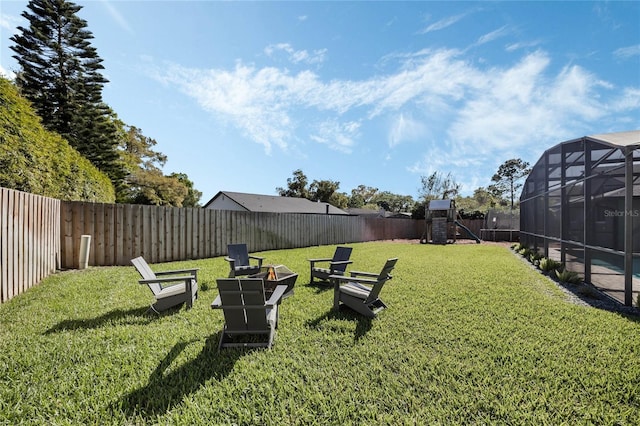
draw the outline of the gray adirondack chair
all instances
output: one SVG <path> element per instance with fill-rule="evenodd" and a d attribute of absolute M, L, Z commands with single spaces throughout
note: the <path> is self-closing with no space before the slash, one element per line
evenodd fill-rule
<path fill-rule="evenodd" d="M 334 283 L 334 309 L 339 309 L 342 304 L 367 317 L 372 318 L 376 317 L 377 313 L 386 308 L 386 304 L 378 297 L 385 283 L 392 278 L 391 273 L 398 259 L 393 258 L 387 260 L 380 273 L 374 273 L 355 271 L 350 272 L 351 276 L 337 275 L 329 276 Z"/>
<path fill-rule="evenodd" d="M 315 283 L 314 278 L 320 279 L 319 283 L 331 284 L 328 282 L 330 275 L 344 275 L 347 265 L 353 263 L 349 259 L 352 251 L 352 247 L 338 246 L 332 258 L 327 258 L 309 259 L 310 265 L 310 284 Z M 323 264 L 329 264 L 322 266 L 317 266 L 318 263 Z"/>
<path fill-rule="evenodd" d="M 131 262 L 140 274 L 142 278 L 138 283 L 147 285 L 155 296 L 155 302 L 149 308 L 155 312 L 159 313 L 179 304 L 186 303 L 188 308 L 191 308 L 198 294 L 197 273 L 198 269 L 189 269 L 155 272 L 150 267 L 142 256 L 131 260 Z"/>
<path fill-rule="evenodd" d="M 279 304 L 287 288 L 287 285 L 278 285 L 268 300 L 265 299 L 264 281 L 260 278 L 229 278 L 217 280 L 219 294 L 211 305 L 212 309 L 222 309 L 225 321 L 219 342 L 219 349 L 229 347 L 271 347 L 275 337 L 279 314 Z"/>
<path fill-rule="evenodd" d="M 230 269 L 229 276 L 231 278 L 238 276 L 258 274 L 260 272 L 264 258 L 249 254 L 248 251 L 247 245 L 243 243 L 244 244 L 228 244 L 228 256 L 224 259 L 229 262 Z M 253 265 L 249 259 L 257 260 L 257 265 L 254 261 Z"/>

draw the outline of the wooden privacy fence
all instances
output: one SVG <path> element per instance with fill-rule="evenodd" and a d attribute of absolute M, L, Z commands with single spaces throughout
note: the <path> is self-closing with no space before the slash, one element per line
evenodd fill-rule
<path fill-rule="evenodd" d="M 89 262 L 91 266 L 130 265 L 130 259 L 142 255 L 150 263 L 217 257 L 227 254 L 227 244 L 245 242 L 251 252 L 311 246 L 393 239 L 418 239 L 423 231 L 423 220 L 368 218 L 357 216 L 247 212 L 216 210 L 197 208 L 183 208 L 120 204 L 104 204 L 77 202 L 63 202 L 61 208 L 61 268 L 78 268 L 81 236 L 91 235 Z"/>
<path fill-rule="evenodd" d="M 59 266 L 60 244 L 60 201 L 55 199 L 3 188 L 0 188 L 0 302 L 4 302 L 34 286 L 42 279 L 56 270 Z"/>

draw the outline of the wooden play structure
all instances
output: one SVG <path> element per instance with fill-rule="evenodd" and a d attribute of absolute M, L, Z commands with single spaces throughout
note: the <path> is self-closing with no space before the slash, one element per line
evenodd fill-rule
<path fill-rule="evenodd" d="M 481 242 L 480 238 L 464 225 L 458 221 L 458 216 L 455 203 L 455 200 L 447 199 L 442 200 L 431 200 L 428 205 L 425 211 L 425 231 L 420 243 L 444 244 L 455 243 L 457 235 L 457 228 L 461 229 L 479 244 Z"/>

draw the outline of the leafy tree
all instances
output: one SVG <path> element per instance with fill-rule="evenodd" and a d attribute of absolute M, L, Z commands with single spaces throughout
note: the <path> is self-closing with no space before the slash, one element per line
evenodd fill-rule
<path fill-rule="evenodd" d="M 523 185 L 519 182 L 530 173 L 529 163 L 519 159 L 511 159 L 504 162 L 499 168 L 492 178 L 492 182 L 495 182 L 490 187 L 490 189 L 493 193 L 503 197 L 506 193 L 510 200 L 511 211 L 514 207 L 515 192 Z"/>
<path fill-rule="evenodd" d="M 33 104 L 45 127 L 60 134 L 81 154 L 109 176 L 116 186 L 120 184 L 124 176 L 117 152 L 116 128 L 110 118 L 111 110 L 102 100 L 102 88 L 107 81 L 99 72 L 104 68 L 95 48 L 89 43 L 93 36 L 87 29 L 87 22 L 77 16 L 82 7 L 65 0 L 30 0 L 22 16 L 28 20 L 29 27 L 18 27 L 19 33 L 10 38 L 15 44 L 10 47 L 15 53 L 14 57 L 20 66 L 16 79 L 23 95 Z"/>
<path fill-rule="evenodd" d="M 117 201 L 120 203 L 131 203 L 154 204 L 141 195 L 145 188 L 151 184 L 151 181 L 159 181 L 158 173 L 167 160 L 166 156 L 152 149 L 157 143 L 154 139 L 144 136 L 140 129 L 134 126 L 128 126 L 114 115 L 113 119 L 118 128 L 119 153 L 125 172 L 125 184 L 117 193 Z M 147 174 L 153 174 L 153 179 L 147 176 Z"/>
<path fill-rule="evenodd" d="M 398 212 L 403 212 L 410 211 L 415 203 L 411 196 L 405 196 L 394 194 L 388 191 L 384 191 L 375 195 L 373 199 L 377 205 L 387 211 Z"/>
<path fill-rule="evenodd" d="M 114 117 L 119 129 L 119 150 L 121 159 L 127 172 L 131 173 L 139 168 L 158 168 L 164 165 L 167 160 L 167 156 L 152 149 L 157 143 L 157 141 L 144 135 L 140 129 L 134 126 L 127 125 L 116 117 Z"/>
<path fill-rule="evenodd" d="M 376 210 L 381 207 L 388 211 L 408 211 L 413 207 L 414 201 L 411 196 L 403 196 L 387 192 L 379 193 L 377 188 L 360 185 L 351 191 L 351 198 L 345 193 L 338 192 L 340 183 L 338 181 L 326 180 L 315 180 L 307 187 L 308 180 L 306 175 L 299 169 L 293 172 L 293 178 L 287 179 L 287 189 L 279 187 L 276 190 L 280 196 L 304 198 L 314 201 L 327 202 L 339 208 L 358 208 L 362 207 Z"/>
<path fill-rule="evenodd" d="M 479 187 L 474 192 L 472 196 L 464 197 L 458 197 L 456 200 L 456 206 L 459 211 L 472 212 L 476 211 L 485 212 L 492 208 L 494 208 L 499 201 L 487 188 Z"/>
<path fill-rule="evenodd" d="M 444 177 L 441 172 L 436 171 L 429 176 L 421 176 L 421 182 L 422 186 L 420 190 L 420 194 L 424 201 L 426 202 L 437 199 L 454 199 L 458 196 L 460 188 L 460 184 L 456 183 L 450 172 Z"/>
<path fill-rule="evenodd" d="M 134 174 L 132 179 L 136 185 L 136 190 L 133 198 L 131 202 L 136 204 L 157 205 L 183 207 L 183 201 L 188 194 L 188 188 L 176 178 L 163 175 L 161 171 L 157 169 L 150 170 L 141 170 Z"/>
<path fill-rule="evenodd" d="M 298 169 L 293 172 L 293 178 L 287 178 L 287 188 L 278 187 L 276 190 L 280 196 L 303 198 L 309 199 L 308 179 L 302 170 Z"/>
<path fill-rule="evenodd" d="M 162 205 L 182 207 L 193 207 L 197 206 L 202 193 L 194 189 L 193 184 L 188 178 L 186 174 L 176 172 L 166 177 L 161 170 L 167 160 L 167 156 L 152 149 L 158 143 L 153 139 L 144 135 L 138 127 L 128 126 L 121 121 L 114 117 L 118 127 L 119 152 L 126 174 L 124 187 L 117 193 L 117 202 L 153 205 Z"/>
<path fill-rule="evenodd" d="M 469 210 L 458 208 L 457 212 L 458 216 L 462 219 L 484 219 L 485 217 L 486 212 L 485 211 L 473 210 Z M 456 207 L 458 206 L 456 203 Z"/>
<path fill-rule="evenodd" d="M 479 209 L 485 206 L 490 207 L 494 207 L 496 202 L 496 201 L 490 191 L 483 187 L 480 187 L 475 190 L 473 194 L 473 198 L 476 202 Z"/>
<path fill-rule="evenodd" d="M 348 207 L 355 208 L 361 208 L 366 205 L 371 203 L 373 198 L 376 194 L 378 192 L 378 188 L 371 187 L 363 185 L 359 185 L 359 186 L 351 191 L 351 197 L 349 198 Z"/>
<path fill-rule="evenodd" d="M 313 201 L 329 202 L 334 193 L 339 189 L 339 182 L 335 181 L 327 180 L 314 180 L 311 184 L 309 190 L 309 199 Z"/>
<path fill-rule="evenodd" d="M 348 194 L 335 191 L 331 196 L 329 200 L 330 204 L 337 207 L 341 209 L 345 209 L 348 207 L 349 199 Z"/>
<path fill-rule="evenodd" d="M 182 207 L 200 207 L 199 201 L 201 200 L 202 192 L 195 189 L 192 181 L 188 179 L 187 175 L 183 173 L 173 173 L 169 176 L 176 179 L 186 187 L 188 191 L 182 203 Z"/>
<path fill-rule="evenodd" d="M 500 207 L 505 208 L 509 208 L 510 201 L 505 197 L 506 193 L 503 189 L 498 186 L 492 184 L 487 187 L 487 190 L 494 201 L 492 205 L 492 208 Z"/>

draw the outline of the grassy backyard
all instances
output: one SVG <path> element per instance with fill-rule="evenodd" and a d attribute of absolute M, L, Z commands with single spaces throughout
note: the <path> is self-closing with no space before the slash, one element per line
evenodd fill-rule
<path fill-rule="evenodd" d="M 216 350 L 224 316 L 209 306 L 217 295 L 215 278 L 227 276 L 228 265 L 222 258 L 154 265 L 155 270 L 200 267 L 200 297 L 192 310 L 180 309 L 161 316 L 145 314 L 153 298 L 148 288 L 138 285 L 134 267 L 108 267 L 58 273 L 24 294 L 0 306 L 0 424 L 458 424 L 640 424 L 640 323 L 633 317 L 569 303 L 562 291 L 505 247 L 483 244 L 438 246 L 391 242 L 353 244 L 353 269 L 378 271 L 388 257 L 400 257 L 392 279 L 380 295 L 390 307 L 372 321 L 346 311 L 332 312 L 332 291 L 309 286 L 308 258 L 331 257 L 334 246 L 263 252 L 268 263 L 282 263 L 299 273 L 295 295 L 282 303 L 278 333 L 272 350 Z"/>

